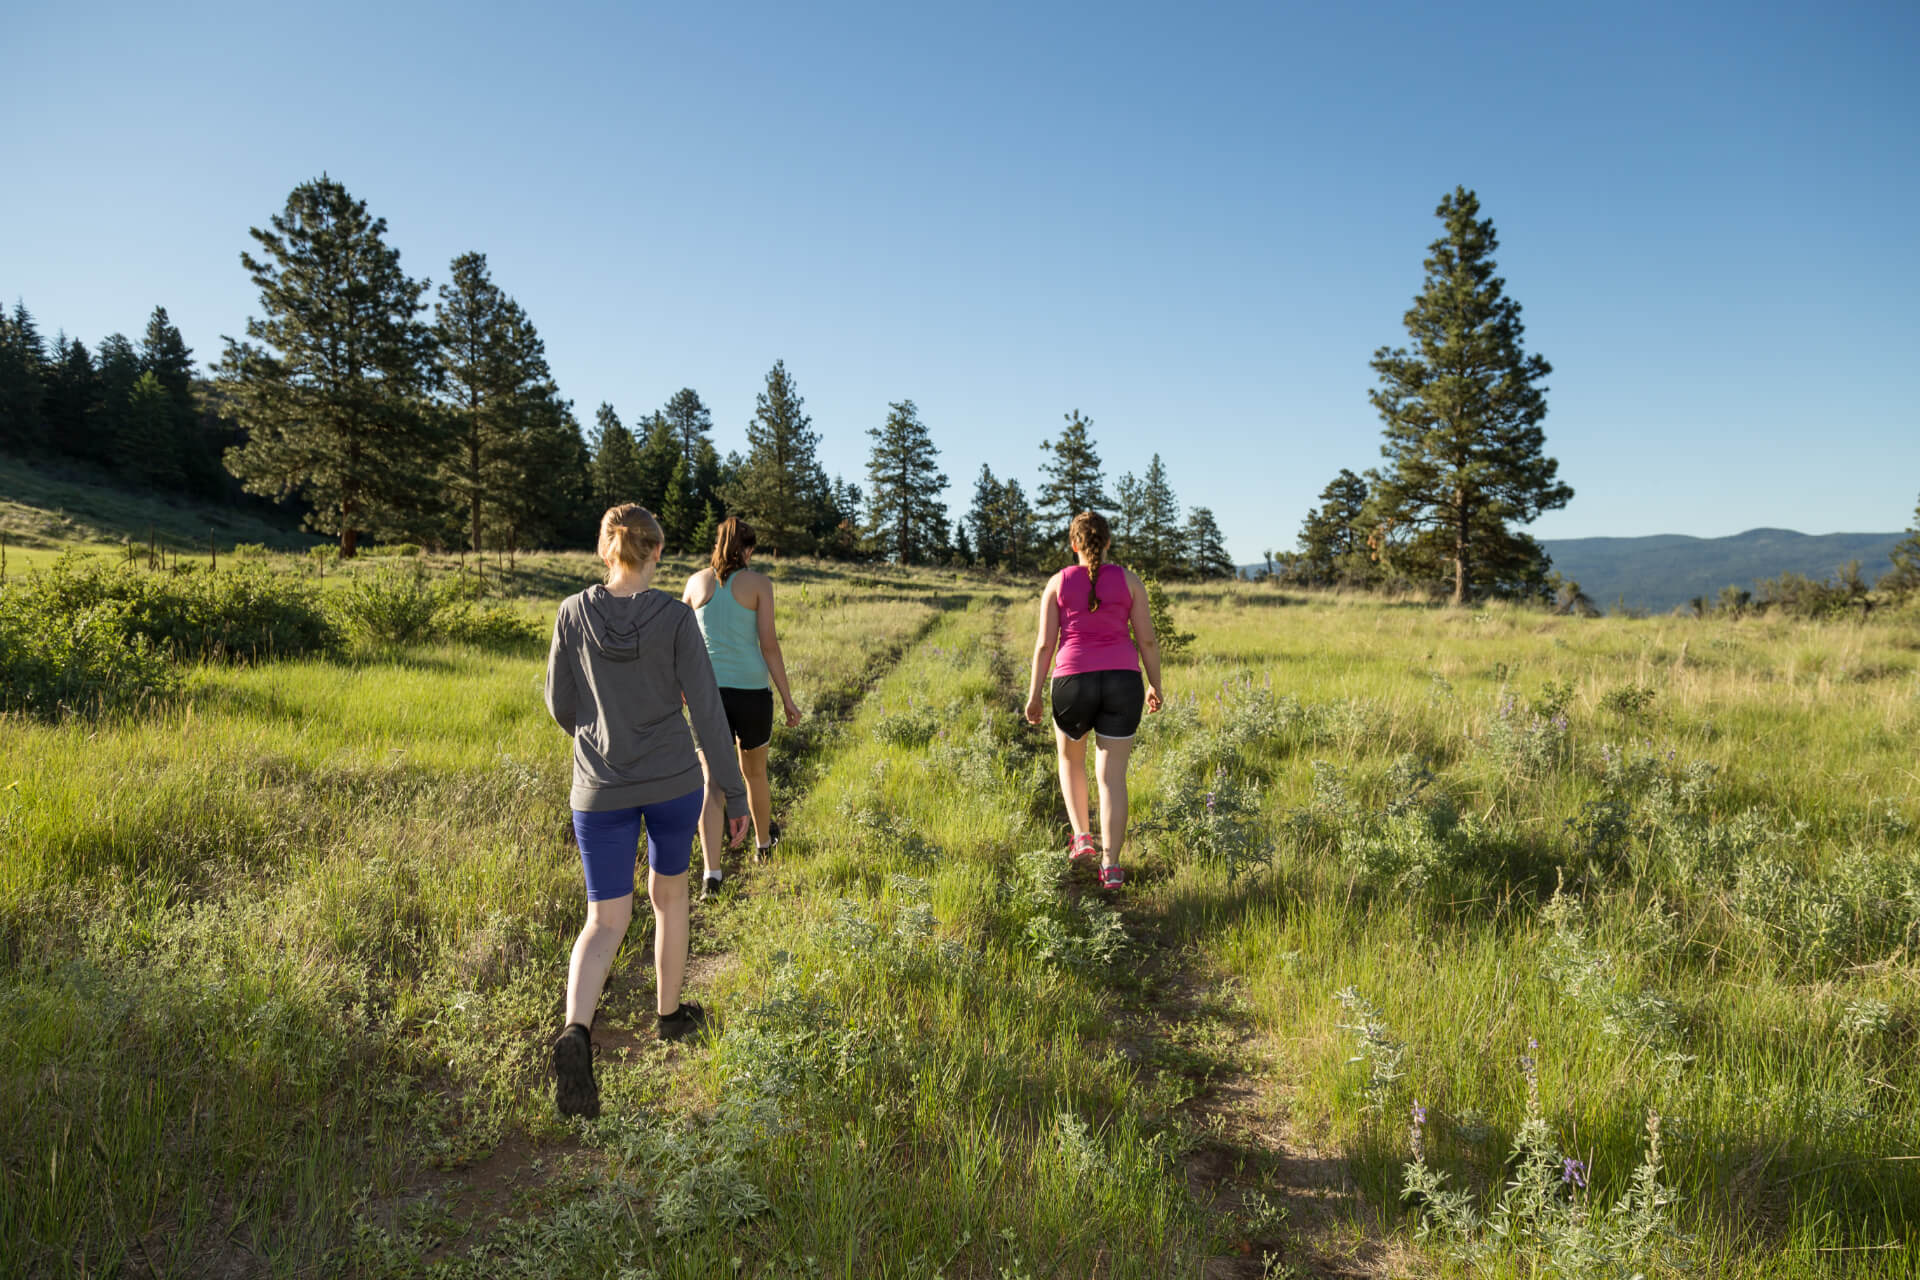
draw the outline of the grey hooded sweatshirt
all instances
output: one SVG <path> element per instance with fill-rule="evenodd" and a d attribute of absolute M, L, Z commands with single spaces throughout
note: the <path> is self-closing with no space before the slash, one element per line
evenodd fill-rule
<path fill-rule="evenodd" d="M 702 772 L 681 710 L 683 694 L 698 741 L 724 795 L 729 818 L 749 813 L 746 791 L 713 671 L 693 610 L 680 600 L 653 589 L 622 597 L 596 585 L 563 601 L 557 614 L 546 677 L 545 700 L 553 719 L 574 738 L 571 807 L 585 811 L 606 811 L 675 799 L 703 786 Z"/>

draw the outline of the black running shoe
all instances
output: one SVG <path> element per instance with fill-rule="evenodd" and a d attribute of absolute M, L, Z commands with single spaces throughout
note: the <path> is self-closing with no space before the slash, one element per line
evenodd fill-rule
<path fill-rule="evenodd" d="M 702 1007 L 696 1003 L 683 1001 L 673 1014 L 658 1016 L 658 1038 L 663 1041 L 674 1041 L 702 1033 L 707 1027 L 706 1015 Z"/>
<path fill-rule="evenodd" d="M 722 872 L 708 872 L 703 876 L 702 901 L 719 896 L 722 891 L 724 882 Z"/>
<path fill-rule="evenodd" d="M 586 1026 L 574 1022 L 554 1042 L 552 1052 L 557 1110 L 564 1116 L 580 1116 L 590 1119 L 597 1118 L 600 1111 L 600 1101 L 592 1063 L 593 1053 L 590 1032 Z"/>

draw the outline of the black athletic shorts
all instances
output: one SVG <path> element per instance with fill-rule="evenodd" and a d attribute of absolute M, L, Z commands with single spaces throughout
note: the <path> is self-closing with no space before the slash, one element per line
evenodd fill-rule
<path fill-rule="evenodd" d="M 1144 710 L 1145 690 L 1143 678 L 1137 670 L 1103 670 L 1053 678 L 1051 687 L 1052 712 L 1055 725 L 1072 740 L 1079 741 L 1091 729 L 1100 739 L 1130 739 L 1137 731 Z"/>
<path fill-rule="evenodd" d="M 741 689 L 722 686 L 719 690 L 729 728 L 741 749 L 750 750 L 766 746 L 770 741 L 773 723 L 773 698 L 771 689 Z"/>

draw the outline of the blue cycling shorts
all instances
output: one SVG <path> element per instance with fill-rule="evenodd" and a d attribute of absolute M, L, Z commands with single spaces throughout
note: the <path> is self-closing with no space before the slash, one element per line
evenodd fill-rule
<path fill-rule="evenodd" d="M 706 792 L 700 787 L 681 797 L 663 802 L 607 811 L 573 811 L 574 830 L 581 857 L 589 901 L 604 901 L 626 896 L 634 892 L 640 833 L 644 824 L 649 867 L 658 875 L 673 876 L 687 872 Z"/>

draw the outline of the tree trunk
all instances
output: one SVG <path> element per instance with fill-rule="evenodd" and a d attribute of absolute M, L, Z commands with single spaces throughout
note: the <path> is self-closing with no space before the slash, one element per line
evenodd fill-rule
<path fill-rule="evenodd" d="M 1455 583 L 1452 604 L 1456 607 L 1464 606 L 1468 600 L 1468 535 L 1471 515 L 1463 502 L 1459 507 L 1460 517 L 1455 529 Z"/>

